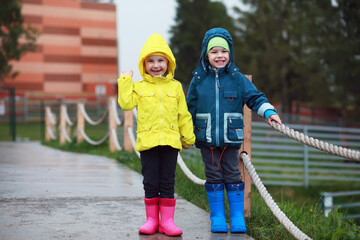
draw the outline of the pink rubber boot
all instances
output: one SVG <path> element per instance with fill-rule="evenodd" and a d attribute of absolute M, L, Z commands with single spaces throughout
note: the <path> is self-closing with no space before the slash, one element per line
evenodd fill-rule
<path fill-rule="evenodd" d="M 174 220 L 174 216 L 176 201 L 175 197 L 174 199 L 160 198 L 159 200 L 160 214 L 161 218 L 158 231 L 161 233 L 165 233 L 168 236 L 177 236 L 182 235 L 182 230 L 175 225 Z"/>
<path fill-rule="evenodd" d="M 144 234 L 154 234 L 158 228 L 159 222 L 159 207 L 158 202 L 159 204 L 159 198 L 155 198 L 147 199 L 149 198 L 144 198 L 146 213 L 147 220 L 146 221 L 144 225 L 139 229 L 139 233 Z"/>

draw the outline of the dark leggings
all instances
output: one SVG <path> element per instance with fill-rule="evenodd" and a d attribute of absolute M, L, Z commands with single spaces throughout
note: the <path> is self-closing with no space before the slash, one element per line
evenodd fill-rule
<path fill-rule="evenodd" d="M 228 183 L 233 184 L 237 183 L 241 183 L 240 170 L 238 169 L 239 157 L 239 153 L 238 149 L 230 147 L 226 148 L 214 148 L 212 149 L 208 147 L 202 147 L 201 150 L 202 158 L 205 165 L 206 182 L 211 184 Z"/>
<path fill-rule="evenodd" d="M 143 182 L 145 194 L 145 198 L 153 198 L 157 197 L 166 198 L 174 198 L 175 173 L 177 161 L 178 154 L 179 150 L 168 146 L 159 146 L 140 152 L 141 163 L 142 167 Z"/>

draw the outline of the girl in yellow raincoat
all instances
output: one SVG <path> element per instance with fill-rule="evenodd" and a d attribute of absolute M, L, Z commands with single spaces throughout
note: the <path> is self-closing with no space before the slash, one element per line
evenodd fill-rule
<path fill-rule="evenodd" d="M 131 110 L 137 106 L 137 129 L 136 150 L 140 152 L 145 198 L 144 198 L 147 220 L 145 224 L 138 230 L 142 234 L 153 234 L 157 231 L 170 236 L 182 235 L 182 230 L 176 226 L 173 220 L 176 200 L 174 196 L 175 173 L 178 153 L 182 148 L 186 149 L 195 143 L 195 136 L 193 132 L 193 124 L 191 115 L 188 111 L 184 93 L 180 82 L 173 79 L 176 65 L 174 56 L 168 45 L 161 35 L 153 34 L 147 40 L 140 53 L 138 68 L 144 80 L 133 83 L 132 78 L 133 72 L 128 70 L 122 71 L 118 83 L 118 102 L 123 110 Z M 161 219 L 159 224 L 159 210 Z"/>

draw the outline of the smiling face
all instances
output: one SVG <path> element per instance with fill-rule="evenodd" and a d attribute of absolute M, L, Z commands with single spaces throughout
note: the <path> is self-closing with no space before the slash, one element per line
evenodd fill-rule
<path fill-rule="evenodd" d="M 145 58 L 145 69 L 147 73 L 153 77 L 156 76 L 160 76 L 164 75 L 167 71 L 168 65 L 168 61 L 166 57 L 158 55 L 151 55 Z"/>
<path fill-rule="evenodd" d="M 213 47 L 208 53 L 208 58 L 212 68 L 219 69 L 226 66 L 229 63 L 230 57 L 229 53 L 225 48 L 221 47 Z"/>

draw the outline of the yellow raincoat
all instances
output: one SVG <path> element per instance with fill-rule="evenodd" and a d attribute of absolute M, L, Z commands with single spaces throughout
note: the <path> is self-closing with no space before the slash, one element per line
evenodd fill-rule
<path fill-rule="evenodd" d="M 121 75 L 118 81 L 118 102 L 122 109 L 126 111 L 137 107 L 137 128 L 136 151 L 143 151 L 158 146 L 168 145 L 181 151 L 182 145 L 188 147 L 194 144 L 195 140 L 195 136 L 193 132 L 193 124 L 191 115 L 188 111 L 184 93 L 180 82 L 173 79 L 176 65 L 174 56 L 168 45 L 161 35 L 157 34 L 153 34 L 148 39 L 141 50 L 139 60 L 139 70 L 144 80 L 132 83 L 132 77 L 128 75 Z M 159 76 L 153 77 L 146 73 L 144 62 L 147 56 L 152 55 L 156 55 L 156 53 L 160 53 L 166 56 L 169 62 L 166 76 Z"/>

